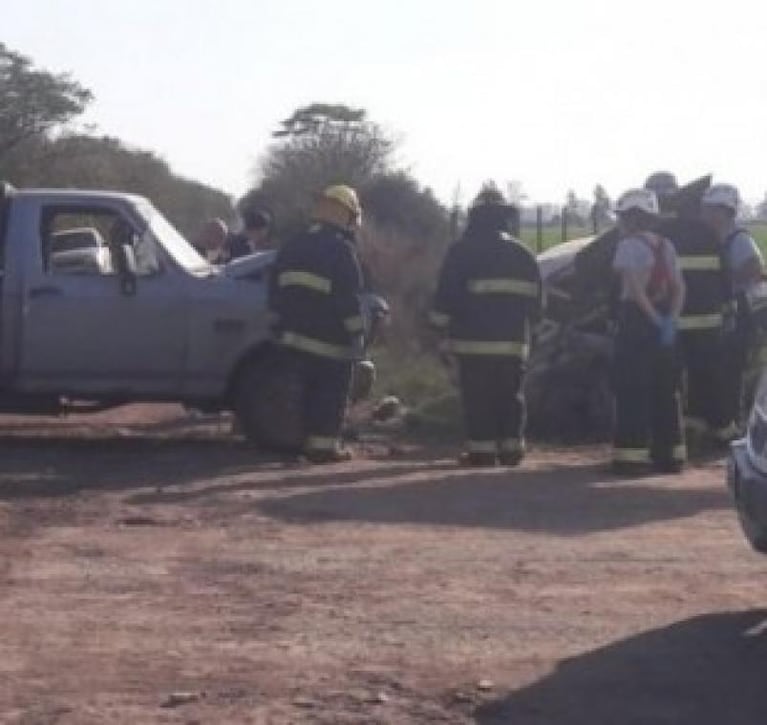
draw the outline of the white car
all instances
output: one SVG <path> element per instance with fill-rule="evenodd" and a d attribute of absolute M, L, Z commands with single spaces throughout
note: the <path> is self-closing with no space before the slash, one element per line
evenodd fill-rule
<path fill-rule="evenodd" d="M 105 240 L 97 229 L 90 227 L 79 227 L 51 233 L 50 264 L 51 270 L 59 273 L 80 274 L 95 274 L 108 275 L 114 272 L 111 261 L 111 253 Z"/>

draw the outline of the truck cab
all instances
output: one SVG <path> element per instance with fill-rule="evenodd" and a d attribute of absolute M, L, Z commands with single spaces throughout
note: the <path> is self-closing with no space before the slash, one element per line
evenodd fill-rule
<path fill-rule="evenodd" d="M 0 409 L 23 412 L 25 394 L 38 401 L 49 398 L 49 404 L 64 397 L 108 401 L 136 400 L 223 401 L 240 364 L 270 340 L 265 284 L 253 270 L 242 279 L 207 263 L 144 197 L 117 193 L 50 190 L 15 190 L 3 188 L 0 239 L 2 254 L 2 287 L 0 297 Z M 80 263 L 61 263 L 66 254 Z M 265 269 L 272 259 L 267 254 L 262 264 Z"/>

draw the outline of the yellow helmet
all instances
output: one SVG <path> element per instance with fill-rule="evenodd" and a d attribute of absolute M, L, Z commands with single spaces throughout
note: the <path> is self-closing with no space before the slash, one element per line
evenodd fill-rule
<path fill-rule="evenodd" d="M 318 196 L 313 215 L 316 220 L 330 222 L 345 228 L 355 229 L 361 225 L 362 210 L 357 193 L 354 189 L 346 185 L 339 184 L 326 187 Z"/>
<path fill-rule="evenodd" d="M 333 200 L 339 203 L 353 214 L 361 214 L 362 209 L 356 191 L 352 188 L 346 185 L 339 184 L 327 187 L 322 193 L 325 198 Z"/>

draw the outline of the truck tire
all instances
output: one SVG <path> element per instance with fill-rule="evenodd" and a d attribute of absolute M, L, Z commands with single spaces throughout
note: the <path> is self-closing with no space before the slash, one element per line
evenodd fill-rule
<path fill-rule="evenodd" d="M 767 526 L 756 521 L 748 512 L 744 510 L 741 503 L 738 504 L 738 515 L 743 533 L 753 549 L 758 552 L 767 554 Z"/>
<path fill-rule="evenodd" d="M 300 377 L 277 351 L 270 352 L 246 365 L 239 375 L 235 389 L 234 409 L 240 429 L 250 443 L 262 449 L 283 453 L 297 453 L 302 449 L 305 435 L 303 428 L 303 388 Z"/>

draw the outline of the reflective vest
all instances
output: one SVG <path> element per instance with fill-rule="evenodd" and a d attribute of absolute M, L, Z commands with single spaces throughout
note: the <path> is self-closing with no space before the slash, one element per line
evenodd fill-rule
<path fill-rule="evenodd" d="M 682 333 L 704 331 L 720 331 L 724 322 L 724 315 L 731 300 L 730 287 L 721 249 L 713 232 L 702 221 L 695 219 L 675 218 L 662 221 L 658 231 L 669 239 L 676 249 L 679 265 L 685 282 L 686 292 L 685 302 L 679 322 L 679 328 Z"/>

